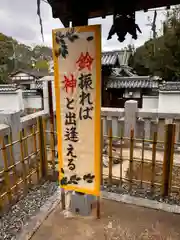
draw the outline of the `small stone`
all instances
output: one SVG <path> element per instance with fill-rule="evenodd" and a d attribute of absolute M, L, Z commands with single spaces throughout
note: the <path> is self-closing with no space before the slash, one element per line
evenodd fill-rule
<path fill-rule="evenodd" d="M 16 240 L 17 238 L 16 239 L 17 234 L 21 231 L 22 227 L 28 222 L 29 218 L 35 214 L 39 209 L 48 199 L 55 192 L 57 188 L 56 184 L 51 182 L 47 182 L 40 186 L 36 186 L 32 188 L 29 191 L 26 197 L 21 197 L 18 203 L 11 207 L 11 209 L 0 218 L 0 239 L 9 240 Z"/>

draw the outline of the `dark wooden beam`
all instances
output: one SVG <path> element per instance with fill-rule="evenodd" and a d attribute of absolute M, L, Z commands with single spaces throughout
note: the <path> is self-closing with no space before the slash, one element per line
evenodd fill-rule
<path fill-rule="evenodd" d="M 81 15 L 78 14 L 74 14 L 72 18 L 72 25 L 73 27 L 80 26 L 84 26 L 88 25 L 88 15 L 87 14 L 83 14 L 82 13 L 80 18 L 79 16 Z"/>
<path fill-rule="evenodd" d="M 83 26 L 88 25 L 88 9 L 87 5 L 85 5 L 83 0 L 79 0 L 77 5 L 77 0 L 72 0 L 71 5 L 72 21 L 72 26 Z"/>
<path fill-rule="evenodd" d="M 113 14 L 115 9 L 115 5 L 114 0 L 99 0 L 83 1 L 81 0 L 77 2 L 78 1 L 72 0 L 48 0 L 48 1 L 52 8 L 53 16 L 55 18 L 60 18 L 62 22 L 66 27 L 68 26 L 70 21 L 74 21 L 73 26 L 87 25 L 87 18 L 102 17 Z M 126 5 L 129 9 L 134 5 L 136 11 L 143 10 L 160 7 L 174 5 L 180 4 L 180 0 L 146 0 L 148 1 L 141 0 L 137 0 L 133 1 L 129 0 L 126 0 Z M 119 0 L 119 6 L 123 4 L 123 2 Z"/>

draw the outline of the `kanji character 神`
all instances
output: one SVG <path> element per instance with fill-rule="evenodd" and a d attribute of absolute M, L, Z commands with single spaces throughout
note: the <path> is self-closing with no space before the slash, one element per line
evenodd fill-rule
<path fill-rule="evenodd" d="M 81 76 L 79 78 L 79 82 L 78 86 L 83 90 L 86 89 L 84 90 L 88 90 L 91 89 L 89 90 L 93 89 L 92 86 L 92 77 L 91 79 L 92 74 L 81 74 Z"/>
<path fill-rule="evenodd" d="M 85 56 L 82 51 L 81 54 L 79 58 L 76 62 L 78 64 L 79 70 L 80 71 L 85 68 L 86 68 L 90 71 L 91 70 L 91 66 L 94 59 L 90 56 L 88 52 L 86 52 Z"/>
<path fill-rule="evenodd" d="M 79 116 L 80 120 L 84 119 L 84 120 L 88 119 L 92 119 L 92 116 L 91 118 L 90 114 L 93 109 L 92 105 L 91 107 L 85 107 L 85 109 L 84 109 L 81 107 L 79 111 Z"/>
<path fill-rule="evenodd" d="M 66 107 L 68 108 L 66 109 L 73 110 L 75 108 L 72 106 L 70 106 L 74 103 L 74 99 L 72 99 L 66 98 L 67 102 Z"/>
<path fill-rule="evenodd" d="M 66 112 L 65 119 L 65 125 L 76 125 L 76 114 L 72 112 L 68 112 L 67 114 Z"/>
<path fill-rule="evenodd" d="M 87 92 L 82 91 L 79 97 L 80 97 L 80 104 L 84 106 L 86 98 L 89 105 L 92 105 L 93 103 L 92 101 L 91 103 L 90 97 L 91 97 L 90 93 L 85 93 Z"/>
<path fill-rule="evenodd" d="M 64 88 L 65 88 L 67 93 L 68 93 L 70 88 L 71 92 L 72 93 L 73 93 L 75 88 L 76 88 L 76 84 L 77 80 L 75 78 L 73 74 L 70 74 L 70 75 L 69 79 L 68 77 L 64 75 L 64 79 L 63 84 L 64 82 Z"/>
<path fill-rule="evenodd" d="M 76 131 L 76 127 L 72 127 L 69 129 L 70 128 L 66 128 L 65 139 L 67 141 L 77 142 L 79 140 L 78 137 L 78 132 Z"/>

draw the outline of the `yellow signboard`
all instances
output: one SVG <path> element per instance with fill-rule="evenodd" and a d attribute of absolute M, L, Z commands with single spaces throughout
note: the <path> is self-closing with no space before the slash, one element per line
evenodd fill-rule
<path fill-rule="evenodd" d="M 94 25 L 92 26 L 59 29 L 53 30 L 53 44 L 54 66 L 55 81 L 56 103 L 56 109 L 58 140 L 59 172 L 59 178 L 61 187 L 68 190 L 72 190 L 88 194 L 99 195 L 100 189 L 100 161 L 101 155 L 100 142 L 101 138 L 100 129 L 100 119 L 101 115 L 100 111 L 101 103 L 101 96 L 100 92 L 101 86 L 101 29 L 100 25 Z"/>

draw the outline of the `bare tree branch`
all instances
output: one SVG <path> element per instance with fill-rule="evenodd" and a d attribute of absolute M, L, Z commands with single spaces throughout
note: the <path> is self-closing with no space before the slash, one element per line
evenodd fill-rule
<path fill-rule="evenodd" d="M 39 17 L 39 21 L 40 25 L 42 38 L 42 39 L 44 43 L 44 39 L 43 28 L 42 21 L 40 8 L 41 2 L 41 0 L 37 0 L 37 13 Z"/>

